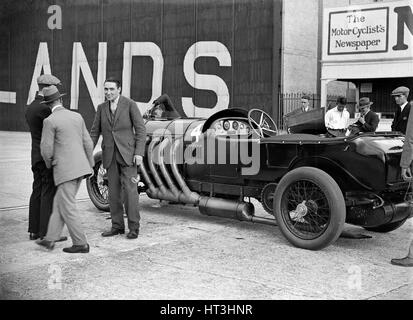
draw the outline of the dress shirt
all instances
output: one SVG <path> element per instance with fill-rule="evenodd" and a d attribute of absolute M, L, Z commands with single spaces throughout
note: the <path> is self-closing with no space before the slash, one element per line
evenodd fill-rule
<path fill-rule="evenodd" d="M 401 113 L 405 107 L 408 103 L 407 101 L 402 105 L 400 106 L 401 110 Z"/>
<path fill-rule="evenodd" d="M 59 107 L 64 107 L 60 104 L 56 105 L 51 109 L 52 114 L 53 113 L 55 109 Z"/>
<path fill-rule="evenodd" d="M 119 96 L 112 102 L 111 100 L 110 104 L 110 108 L 112 113 L 114 114 L 117 108 L 118 103 L 119 99 L 120 96 Z"/>
<path fill-rule="evenodd" d="M 350 116 L 349 112 L 348 112 L 345 107 L 344 109 L 341 113 L 336 107 L 332 109 L 331 109 L 326 113 L 325 118 L 325 124 L 326 128 L 332 129 L 336 130 L 345 129 L 348 127 L 348 123 Z"/>

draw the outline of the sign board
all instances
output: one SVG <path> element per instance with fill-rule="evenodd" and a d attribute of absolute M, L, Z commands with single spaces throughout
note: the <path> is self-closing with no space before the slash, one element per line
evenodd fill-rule
<path fill-rule="evenodd" d="M 329 22 L 328 55 L 341 54 L 352 54 L 382 52 L 387 52 L 388 48 L 388 21 L 389 7 L 383 8 L 376 8 L 348 11 L 330 12 Z"/>
<path fill-rule="evenodd" d="M 345 7 L 324 9 L 323 22 L 323 62 L 336 61 L 342 61 L 384 59 L 412 59 L 413 45 L 413 0 L 405 0 L 385 3 L 381 2 L 372 4 Z"/>

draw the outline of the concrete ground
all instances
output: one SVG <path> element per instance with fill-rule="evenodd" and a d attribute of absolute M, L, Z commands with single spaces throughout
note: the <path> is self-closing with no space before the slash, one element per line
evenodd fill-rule
<path fill-rule="evenodd" d="M 30 195 L 32 178 L 30 167 L 30 137 L 28 133 L 14 132 L 0 132 L 0 299 L 221 299 L 413 299 L 413 268 L 404 268 L 391 265 L 390 258 L 405 257 L 413 229 L 412 219 L 399 229 L 387 234 L 369 232 L 355 226 L 346 226 L 347 230 L 362 231 L 373 238 L 360 240 L 339 238 L 336 243 L 321 251 L 314 252 L 295 248 L 287 242 L 277 227 L 266 225 L 253 224 L 221 218 L 202 216 L 195 207 L 176 205 L 158 206 L 158 202 L 141 195 L 141 232 L 137 240 L 129 240 L 121 235 L 109 238 L 101 238 L 101 231 L 111 226 L 108 213 L 99 212 L 92 204 L 83 184 L 78 194 L 80 217 L 91 247 L 90 254 L 66 254 L 60 249 L 71 244 L 70 240 L 64 243 L 57 243 L 53 252 L 46 252 L 28 239 L 28 200 Z M 265 216 L 263 209 L 256 203 L 257 215 Z"/>

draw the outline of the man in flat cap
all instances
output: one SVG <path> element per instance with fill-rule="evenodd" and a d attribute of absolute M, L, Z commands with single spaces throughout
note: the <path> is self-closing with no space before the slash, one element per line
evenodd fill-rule
<path fill-rule="evenodd" d="M 63 107 L 61 97 L 65 94 L 60 94 L 56 86 L 52 85 L 43 89 L 44 100 L 40 103 L 45 104 L 51 109 L 51 115 L 44 120 L 40 147 L 42 156 L 48 168 L 53 168 L 53 178 L 57 188 L 53 204 L 53 209 L 45 239 L 36 241 L 36 243 L 52 251 L 54 244 L 60 237 L 65 223 L 73 242 L 73 246 L 62 249 L 68 253 L 89 253 L 89 245 L 81 226 L 75 198 L 82 180 L 91 174 L 94 163 L 93 152 L 93 143 L 81 115 Z"/>
<path fill-rule="evenodd" d="M 410 110 L 410 105 L 408 102 L 409 88 L 403 86 L 397 88 L 393 90 L 391 95 L 393 96 L 398 107 L 396 111 L 394 119 L 391 126 L 392 131 L 398 131 L 404 134 L 406 133 L 407 124 L 409 116 Z"/>
<path fill-rule="evenodd" d="M 412 172 L 413 150 L 413 114 L 410 114 L 408 118 L 406 135 L 400 162 L 401 171 L 401 175 L 404 181 L 412 182 L 413 180 Z M 391 260 L 391 264 L 395 265 L 407 267 L 413 267 L 413 240 L 412 238 L 409 247 L 407 256 L 403 258 L 398 259 L 396 258 Z M 412 102 L 408 105 L 410 106 Z"/>
<path fill-rule="evenodd" d="M 30 240 L 35 240 L 46 235 L 48 223 L 52 210 L 53 199 L 56 190 L 53 179 L 52 170 L 47 168 L 42 158 L 40 151 L 40 144 L 43 126 L 43 120 L 51 114 L 50 108 L 40 102 L 43 100 L 42 89 L 48 86 L 60 84 L 60 80 L 54 76 L 49 74 L 45 74 L 38 77 L 37 81 L 39 88 L 34 101 L 27 107 L 25 114 L 26 121 L 30 129 L 32 145 L 31 146 L 31 167 L 34 179 L 32 187 L 32 192 L 29 204 L 29 224 L 28 229 Z"/>
<path fill-rule="evenodd" d="M 376 113 L 371 110 L 371 105 L 373 104 L 368 97 L 362 97 L 359 101 L 358 106 L 360 113 L 358 120 L 350 126 L 348 131 L 350 135 L 356 134 L 360 132 L 375 132 L 378 126 L 379 122 L 379 117 Z"/>

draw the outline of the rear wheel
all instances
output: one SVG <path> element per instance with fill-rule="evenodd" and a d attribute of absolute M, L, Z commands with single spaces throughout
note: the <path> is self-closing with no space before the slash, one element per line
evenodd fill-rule
<path fill-rule="evenodd" d="M 344 227 L 346 211 L 345 203 L 343 195 L 339 187 L 333 178 L 325 172 L 319 169 L 310 167 L 301 167 L 291 171 L 284 176 L 279 183 L 275 191 L 274 198 L 274 210 L 277 222 L 284 236 L 295 246 L 306 249 L 314 250 L 318 250 L 328 246 L 335 241 L 340 235 Z"/>
<path fill-rule="evenodd" d="M 390 223 L 375 227 L 364 227 L 366 230 L 376 232 L 385 233 L 390 232 L 397 229 L 403 225 L 406 222 L 407 218 L 406 219 L 399 221 Z"/>
<path fill-rule="evenodd" d="M 106 169 L 103 168 L 102 161 L 101 159 L 95 161 L 95 165 L 93 169 L 94 171 L 94 175 L 86 180 L 87 191 L 92 202 L 99 210 L 106 211 L 110 211 L 109 205 L 108 194 L 108 189 L 107 176 Z"/>

